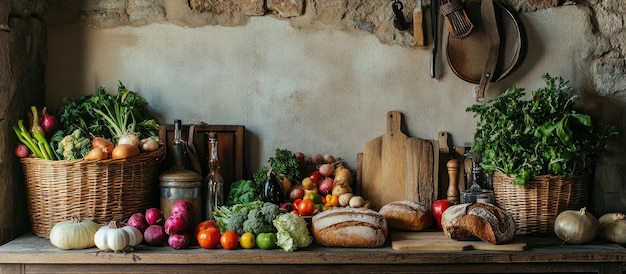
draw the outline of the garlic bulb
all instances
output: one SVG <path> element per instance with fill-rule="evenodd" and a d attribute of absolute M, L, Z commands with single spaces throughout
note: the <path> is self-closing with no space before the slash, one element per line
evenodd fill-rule
<path fill-rule="evenodd" d="M 72 216 L 70 220 L 60 222 L 54 225 L 50 232 L 49 238 L 52 245 L 60 249 L 80 249 L 89 248 L 95 246 L 94 239 L 95 232 L 101 227 L 96 223 L 89 220 L 80 220 L 80 218 L 76 216 Z"/>

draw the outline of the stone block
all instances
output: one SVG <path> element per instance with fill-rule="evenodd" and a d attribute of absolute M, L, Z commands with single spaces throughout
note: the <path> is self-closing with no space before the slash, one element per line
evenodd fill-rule
<path fill-rule="evenodd" d="M 283 17 L 294 17 L 301 16 L 303 13 L 305 5 L 304 0 L 267 0 L 268 9 L 278 12 L 279 15 Z"/>
<path fill-rule="evenodd" d="M 623 76 L 626 75 L 626 59 L 622 58 L 603 58 L 596 61 L 593 68 L 595 89 L 597 93 L 603 96 L 612 95 L 619 91 L 626 92 L 626 78 Z"/>
<path fill-rule="evenodd" d="M 217 14 L 226 14 L 231 15 L 242 14 L 252 16 L 260 16 L 265 14 L 264 1 L 262 0 L 190 0 L 189 5 L 192 10 L 199 12 L 205 12 Z"/>

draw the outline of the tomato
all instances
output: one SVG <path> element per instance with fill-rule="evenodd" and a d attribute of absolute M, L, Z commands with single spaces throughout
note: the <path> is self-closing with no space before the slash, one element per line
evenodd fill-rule
<path fill-rule="evenodd" d="M 434 202 L 433 201 L 432 208 L 432 212 L 435 224 L 438 229 L 441 230 L 443 229 L 441 222 L 442 215 L 445 210 L 452 205 L 447 199 L 441 199 Z"/>
<path fill-rule="evenodd" d="M 207 229 L 211 227 L 217 228 L 219 229 L 218 225 L 212 220 L 206 220 L 202 222 L 201 222 L 196 226 L 194 235 L 198 236 L 197 235 L 200 230 L 202 230 Z"/>
<path fill-rule="evenodd" d="M 245 249 L 250 249 L 255 247 L 256 245 L 256 239 L 255 235 L 251 232 L 246 232 L 240 236 L 239 241 L 240 246 Z"/>
<path fill-rule="evenodd" d="M 321 177 L 321 173 L 318 171 L 313 171 L 310 175 L 310 177 L 313 182 L 314 183 L 318 183 Z"/>
<path fill-rule="evenodd" d="M 237 248 L 239 244 L 239 238 L 236 232 L 234 231 L 226 231 L 221 235 L 220 240 L 220 244 L 223 248 L 228 250 L 232 250 Z"/>
<path fill-rule="evenodd" d="M 202 248 L 207 249 L 212 249 L 216 247 L 220 242 L 220 239 L 221 235 L 218 229 L 213 227 L 212 227 L 202 230 L 199 231 L 196 237 L 198 243 Z"/>
<path fill-rule="evenodd" d="M 259 233 L 256 238 L 256 244 L 259 248 L 267 250 L 276 248 L 276 237 L 275 233 Z"/>
<path fill-rule="evenodd" d="M 298 206 L 298 211 L 301 216 L 308 216 L 312 215 L 315 209 L 315 205 L 312 199 L 305 199 L 300 202 Z"/>

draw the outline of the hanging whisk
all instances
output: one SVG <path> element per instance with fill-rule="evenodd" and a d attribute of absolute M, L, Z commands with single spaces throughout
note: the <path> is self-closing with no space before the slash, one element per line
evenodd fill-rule
<path fill-rule="evenodd" d="M 448 28 L 450 33 L 451 37 L 459 39 L 463 39 L 467 37 L 472 31 L 474 26 L 468 16 L 462 4 L 459 1 L 461 0 L 440 0 L 440 10 L 445 19 Z"/>

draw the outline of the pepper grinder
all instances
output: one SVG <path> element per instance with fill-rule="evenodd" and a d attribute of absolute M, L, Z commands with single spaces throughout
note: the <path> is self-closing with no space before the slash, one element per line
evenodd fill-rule
<path fill-rule="evenodd" d="M 450 203 L 455 204 L 459 204 L 459 196 L 460 194 L 458 186 L 458 182 L 459 164 L 454 155 L 446 164 L 448 172 L 449 178 L 449 184 L 447 192 L 447 199 Z M 452 150 L 452 153 L 456 153 L 455 150 Z"/>

